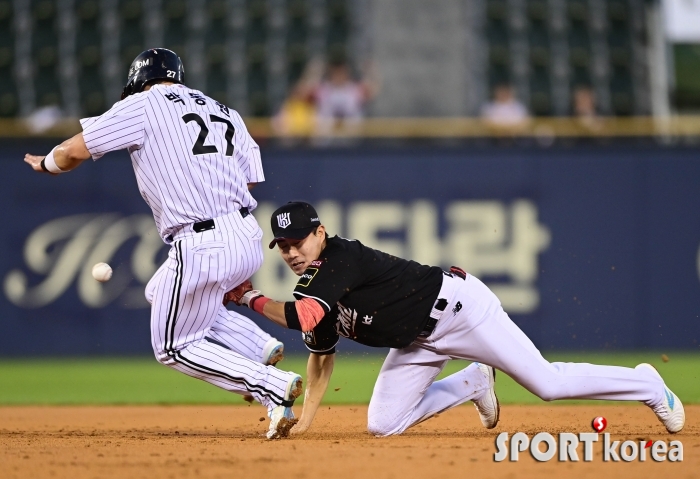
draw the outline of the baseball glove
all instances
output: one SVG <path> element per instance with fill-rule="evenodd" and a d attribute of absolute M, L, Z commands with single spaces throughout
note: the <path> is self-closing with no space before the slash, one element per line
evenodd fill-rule
<path fill-rule="evenodd" d="M 253 290 L 253 286 L 250 280 L 245 281 L 226 293 L 225 294 L 223 300 L 223 304 L 224 306 L 228 304 L 228 302 L 233 302 L 239 306 L 242 304 L 241 300 L 246 293 Z"/>

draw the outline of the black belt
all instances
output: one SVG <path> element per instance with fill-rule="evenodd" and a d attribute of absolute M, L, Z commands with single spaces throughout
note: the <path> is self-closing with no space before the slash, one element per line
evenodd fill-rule
<path fill-rule="evenodd" d="M 193 230 L 198 233 L 209 230 L 215 229 L 215 223 L 213 219 L 210 219 L 199 222 L 193 224 L 192 227 Z M 247 217 L 250 213 L 247 207 L 242 207 L 239 211 L 243 218 Z"/>
<path fill-rule="evenodd" d="M 428 337 L 432 334 L 439 320 L 435 318 L 429 317 L 428 321 L 421 332 L 418 336 L 419 337 L 423 338 Z"/>
<path fill-rule="evenodd" d="M 433 332 L 440 318 L 436 318 L 429 316 L 428 320 L 423 329 L 419 334 L 418 337 L 423 338 L 429 337 Z M 455 266 L 450 267 L 450 272 L 443 272 L 444 275 L 453 277 L 456 276 L 463 280 L 466 280 L 466 272 L 462 269 Z M 442 313 L 445 309 L 448 303 L 447 299 L 438 298 L 434 304 L 433 309 Z M 461 310 L 461 304 L 457 303 L 460 307 L 456 311 Z"/>
<path fill-rule="evenodd" d="M 193 231 L 200 233 L 208 230 L 212 230 L 216 228 L 215 221 L 211 219 L 206 220 L 194 223 L 192 226 Z M 250 214 L 248 207 L 242 207 L 239 211 L 243 219 Z M 170 234 L 166 239 L 172 242 L 174 237 Z"/>

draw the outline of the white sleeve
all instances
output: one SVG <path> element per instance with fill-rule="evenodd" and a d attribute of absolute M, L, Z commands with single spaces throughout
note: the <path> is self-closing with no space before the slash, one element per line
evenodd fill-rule
<path fill-rule="evenodd" d="M 236 156 L 236 160 L 246 177 L 247 183 L 259 183 L 265 181 L 262 165 L 260 151 L 259 147 L 250 135 L 245 126 L 242 119 L 236 112 L 235 114 L 242 128 L 236 128 L 236 145 L 239 145 Z"/>
<path fill-rule="evenodd" d="M 144 135 L 145 101 L 148 95 L 143 93 L 129 96 L 125 99 L 114 104 L 112 108 L 98 117 L 86 118 L 80 120 L 83 131 L 83 137 L 88 150 L 94 160 L 101 158 L 104 154 L 113 151 L 134 147 L 139 148 L 143 145 Z"/>

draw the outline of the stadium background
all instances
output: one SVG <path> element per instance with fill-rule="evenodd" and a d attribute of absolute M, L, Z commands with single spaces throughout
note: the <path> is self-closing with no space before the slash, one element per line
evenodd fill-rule
<path fill-rule="evenodd" d="M 149 315 L 142 288 L 166 253 L 136 187 L 127 154 L 115 153 L 60 178 L 34 176 L 21 161 L 24 152 L 42 154 L 79 128 L 76 118 L 100 114 L 119 98 L 128 66 L 135 55 L 151 45 L 169 47 L 183 56 L 188 84 L 240 111 L 261 147 L 267 180 L 254 191 L 261 204 L 256 215 L 269 236 L 268 217 L 276 205 L 296 198 L 316 203 L 329 230 L 419 261 L 446 266 L 457 264 L 489 282 L 515 321 L 542 350 L 562 357 L 626 363 L 648 354 L 684 358 L 677 366 L 696 368 L 700 322 L 700 196 L 697 151 L 700 123 L 694 113 L 700 105 L 700 34 L 675 23 L 678 3 L 634 0 L 443 0 L 436 2 L 385 0 L 104 0 L 0 1 L 0 160 L 4 168 L 0 188 L 5 213 L 0 262 L 0 349 L 5 403 L 141 401 L 154 378 L 171 373 L 152 361 L 114 358 L 145 358 L 150 354 Z M 371 78 L 376 90 L 358 122 L 338 120 L 329 131 L 314 129 L 312 120 L 296 129 L 280 127 L 280 112 L 314 61 L 324 65 L 345 61 L 358 81 Z M 73 397 L 64 376 L 88 365 L 118 378 L 146 374 L 141 389 L 116 400 L 115 390 Z M 494 88 L 507 84 L 528 112 L 527 118 L 503 125 L 481 116 Z M 271 297 L 288 297 L 293 279 L 273 253 L 266 251 L 266 263 L 253 281 Z M 209 387 L 174 375 L 170 380 L 205 393 L 184 401 L 228 401 Z M 91 266 L 105 260 L 116 268 L 114 280 L 101 286 L 88 276 Z M 595 98 L 594 114 L 582 117 L 575 107 L 576 90 L 585 86 Z M 299 336 L 258 322 L 285 342 L 290 352 L 304 353 Z M 351 373 L 369 389 L 379 364 L 374 359 Z M 363 357 L 377 353 L 344 340 L 338 350 Z M 89 388 L 98 380 L 87 372 L 79 387 Z M 525 398 L 515 390 L 505 401 Z M 56 389 L 36 386 L 54 380 Z M 689 2 L 688 19 L 698 10 Z"/>

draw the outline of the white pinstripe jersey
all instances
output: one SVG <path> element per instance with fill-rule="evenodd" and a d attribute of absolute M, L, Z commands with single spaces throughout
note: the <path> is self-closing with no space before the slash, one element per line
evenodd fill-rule
<path fill-rule="evenodd" d="M 246 184 L 264 181 L 259 148 L 248 132 L 239 114 L 198 91 L 179 84 L 167 85 L 157 84 L 147 91 L 132 95 L 117 103 L 101 116 L 81 120 L 85 143 L 94 160 L 111 151 L 128 149 L 140 191 L 147 204 L 151 207 L 159 233 L 164 240 L 185 225 L 225 215 L 244 207 L 253 210 L 257 205 Z"/>

